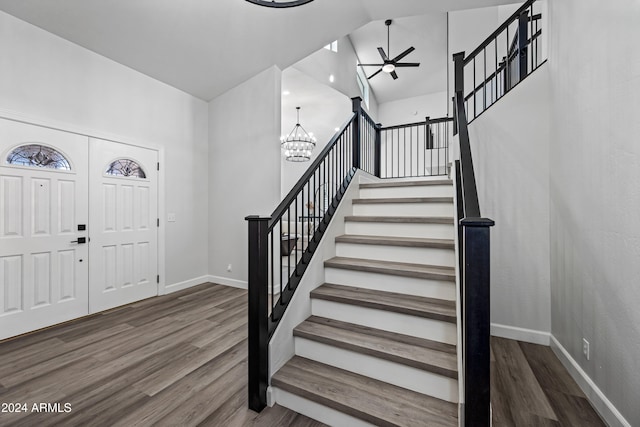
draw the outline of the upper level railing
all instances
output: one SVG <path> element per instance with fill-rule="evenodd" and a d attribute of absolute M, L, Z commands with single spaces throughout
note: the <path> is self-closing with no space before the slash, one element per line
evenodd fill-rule
<path fill-rule="evenodd" d="M 465 87 L 470 88 L 464 94 L 464 101 L 469 122 L 471 122 L 543 63 L 546 59 L 546 47 L 541 41 L 543 35 L 542 4 L 539 0 L 529 0 L 519 8 L 482 43 L 477 48 L 464 58 L 464 68 L 462 76 Z"/>
<path fill-rule="evenodd" d="M 380 132 L 380 172 L 377 176 L 384 178 L 396 178 L 447 175 L 450 158 L 450 144 L 453 118 L 442 118 L 432 119 L 428 117 L 422 122 L 386 127 L 381 127 Z"/>

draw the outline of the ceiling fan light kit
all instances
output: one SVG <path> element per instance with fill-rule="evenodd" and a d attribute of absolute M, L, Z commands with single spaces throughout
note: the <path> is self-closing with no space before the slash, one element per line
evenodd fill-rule
<path fill-rule="evenodd" d="M 383 72 L 391 75 L 395 81 L 398 77 L 396 72 L 396 68 L 401 67 L 418 67 L 421 63 L 406 63 L 398 62 L 416 49 L 412 46 L 407 49 L 392 59 L 390 59 L 390 26 L 393 20 L 389 19 L 384 22 L 387 27 L 387 49 L 386 53 L 382 47 L 378 47 L 377 49 L 383 61 L 381 64 L 357 64 L 362 67 L 369 66 L 373 66 L 380 67 L 380 69 L 366 78 L 370 79 L 381 72 Z"/>

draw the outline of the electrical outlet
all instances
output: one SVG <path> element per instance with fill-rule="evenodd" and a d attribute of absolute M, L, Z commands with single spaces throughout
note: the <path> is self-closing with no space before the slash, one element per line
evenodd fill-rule
<path fill-rule="evenodd" d="M 232 272 L 232 264 L 228 264 L 227 269 L 228 272 Z"/>
<path fill-rule="evenodd" d="M 169 223 L 170 222 L 176 222 L 176 214 L 174 213 L 168 213 L 167 218 Z"/>
<path fill-rule="evenodd" d="M 583 338 L 583 353 L 584 357 L 588 360 L 590 360 L 590 345 L 588 341 L 587 340 Z"/>

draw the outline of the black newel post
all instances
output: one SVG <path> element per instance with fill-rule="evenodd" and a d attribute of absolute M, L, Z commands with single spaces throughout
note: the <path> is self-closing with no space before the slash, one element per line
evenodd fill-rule
<path fill-rule="evenodd" d="M 453 54 L 454 70 L 454 95 L 453 99 L 454 123 L 454 135 L 457 135 L 458 131 L 457 116 L 456 96 L 459 94 L 464 98 L 464 65 L 465 51 Z"/>
<path fill-rule="evenodd" d="M 245 218 L 248 222 L 248 310 L 248 400 L 250 409 L 259 412 L 267 405 L 266 396 L 268 384 L 268 313 L 267 309 L 268 303 L 268 226 L 270 218 L 266 218 L 255 216 L 249 216 Z"/>
<path fill-rule="evenodd" d="M 487 427 L 491 426 L 490 401 L 490 259 L 489 229 L 494 225 L 494 221 L 484 218 L 464 218 L 459 222 L 463 229 L 463 278 L 464 288 L 463 305 L 464 309 L 463 330 L 464 349 L 463 362 L 465 388 L 464 417 L 466 426 L 481 427 Z"/>
<path fill-rule="evenodd" d="M 352 155 L 353 159 L 353 168 L 359 169 L 361 166 L 360 157 L 361 159 L 361 142 L 360 135 L 361 111 L 361 105 L 362 99 L 359 97 L 353 97 L 352 100 L 352 111 L 356 114 L 356 118 L 352 126 L 352 143 L 353 151 Z"/>
<path fill-rule="evenodd" d="M 374 173 L 376 177 L 381 178 L 381 129 L 382 125 L 378 122 L 375 126 L 375 144 L 374 148 L 375 152 L 375 162 Z"/>

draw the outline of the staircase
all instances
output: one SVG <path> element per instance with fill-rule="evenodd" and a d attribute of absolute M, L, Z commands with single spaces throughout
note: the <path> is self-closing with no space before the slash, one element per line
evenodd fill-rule
<path fill-rule="evenodd" d="M 455 269 L 453 184 L 448 180 L 430 178 L 418 180 L 399 180 L 360 184 L 359 197 L 352 201 L 352 215 L 345 217 L 345 234 L 335 238 L 335 256 L 324 262 L 325 283 L 311 292 L 311 316 L 294 329 L 295 356 L 271 377 L 271 384 L 277 403 L 330 425 L 341 426 L 377 425 L 382 426 L 458 426 L 458 373 Z"/>

